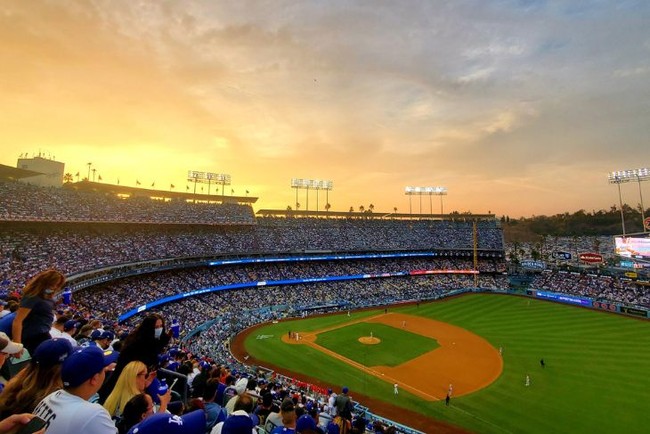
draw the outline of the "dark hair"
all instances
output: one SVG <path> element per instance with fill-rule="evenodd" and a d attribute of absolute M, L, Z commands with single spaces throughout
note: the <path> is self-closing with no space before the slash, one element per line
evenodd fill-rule
<path fill-rule="evenodd" d="M 120 434 L 128 432 L 133 426 L 141 421 L 143 415 L 148 411 L 148 402 L 144 393 L 142 393 L 132 397 L 125 405 L 122 414 L 122 416 L 117 425 Z"/>
<path fill-rule="evenodd" d="M 134 331 L 128 335 L 124 342 L 124 347 L 130 346 L 130 345 L 148 341 L 154 341 L 155 339 L 154 335 L 155 325 L 159 318 L 163 324 L 163 334 L 165 327 L 165 322 L 163 317 L 158 314 L 151 314 L 146 317 Z"/>
<path fill-rule="evenodd" d="M 206 381 L 203 393 L 203 399 L 206 401 L 212 401 L 215 399 L 219 384 L 218 379 L 211 378 Z"/>

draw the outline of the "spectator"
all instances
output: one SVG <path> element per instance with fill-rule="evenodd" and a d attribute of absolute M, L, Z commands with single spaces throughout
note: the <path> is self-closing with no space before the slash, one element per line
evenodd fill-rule
<path fill-rule="evenodd" d="M 132 427 L 127 434 L 205 434 L 205 415 L 203 410 L 195 410 L 182 416 L 178 416 L 166 413 L 159 413 L 146 418 L 141 422 Z"/>
<path fill-rule="evenodd" d="M 54 391 L 61 389 L 62 385 L 61 376 L 61 364 L 74 350 L 67 340 L 59 338 L 44 341 L 37 347 L 28 365 L 9 381 L 0 395 L 0 417 L 6 417 L 11 414 L 28 412 L 33 412 L 37 404 L 44 398 Z"/>
<path fill-rule="evenodd" d="M 48 434 L 68 434 L 74 432 L 96 434 L 114 434 L 118 431 L 108 413 L 101 405 L 89 402 L 90 398 L 99 390 L 105 378 L 105 371 L 111 361 L 105 357 L 103 351 L 96 347 L 85 347 L 77 350 L 68 356 L 63 362 L 61 373 L 64 389 L 53 392 L 44 398 L 37 406 L 34 413 L 46 421 Z"/>
<path fill-rule="evenodd" d="M 125 434 L 135 425 L 141 422 L 146 418 L 154 414 L 154 408 L 152 399 L 147 393 L 139 393 L 131 398 L 125 405 L 122 414 L 122 416 L 117 423 L 117 426 L 119 434 Z"/>
<path fill-rule="evenodd" d="M 104 407 L 113 418 L 120 418 L 124 407 L 129 400 L 134 396 L 143 393 L 148 385 L 150 384 L 153 378 L 147 371 L 146 365 L 139 361 L 133 361 L 126 365 L 120 374 L 115 386 L 113 390 L 104 403 Z"/>
<path fill-rule="evenodd" d="M 106 383 L 102 387 L 99 392 L 101 402 L 105 401 L 108 396 L 113 389 L 117 380 L 121 372 L 128 363 L 135 360 L 143 362 L 148 369 L 150 373 L 157 369 L 159 355 L 167 345 L 170 339 L 170 334 L 164 332 L 164 319 L 159 314 L 150 314 L 142 322 L 125 340 L 120 353 L 115 371 Z"/>
<path fill-rule="evenodd" d="M 12 337 L 16 342 L 23 343 L 26 349 L 32 354 L 40 343 L 51 338 L 49 333 L 54 319 L 54 298 L 62 289 L 65 284 L 65 276 L 55 269 L 48 269 L 34 276 L 27 284 L 23 290 L 23 297 L 12 326 Z"/>

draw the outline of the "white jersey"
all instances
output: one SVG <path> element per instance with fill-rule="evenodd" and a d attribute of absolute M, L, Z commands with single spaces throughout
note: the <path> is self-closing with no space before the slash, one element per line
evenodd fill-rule
<path fill-rule="evenodd" d="M 329 398 L 328 401 L 329 413 L 332 418 L 337 416 L 337 412 L 336 401 L 337 395 L 336 393 L 332 393 Z"/>
<path fill-rule="evenodd" d="M 88 402 L 77 396 L 71 394 L 64 390 L 58 390 L 45 397 L 37 406 L 33 413 L 46 421 L 46 432 L 49 434 L 66 434 L 73 433 L 96 434 L 116 434 L 118 431 L 115 425 L 106 409 L 100 405 Z"/>

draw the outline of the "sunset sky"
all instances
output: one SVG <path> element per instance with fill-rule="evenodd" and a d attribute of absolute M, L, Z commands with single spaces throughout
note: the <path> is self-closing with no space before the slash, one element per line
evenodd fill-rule
<path fill-rule="evenodd" d="M 457 0 L 447 1 L 260 0 L 148 1 L 122 0 L 66 1 L 6 0 L 0 3 L 0 164 L 15 166 L 19 155 L 42 153 L 66 164 L 66 172 L 87 176 L 88 161 L 105 182 L 134 186 L 137 178 L 146 187 L 185 189 L 188 169 L 231 174 L 235 193 L 260 197 L 255 209 L 294 206 L 296 192 L 290 188 L 291 177 L 332 180 L 335 188 L 328 195 L 334 211 L 373 204 L 376 211 L 409 212 L 405 186 L 445 186 L 449 193 L 444 199 L 444 211 L 492 213 L 514 217 L 607 209 L 618 202 L 617 188 L 607 183 L 607 172 L 650 166 L 650 1 Z M 623 200 L 635 206 L 640 201 L 637 184 L 622 185 Z M 650 207 L 650 181 L 643 184 L 644 204 Z M 433 212 L 439 211 L 439 201 L 434 197 Z M 425 199 L 422 212 L 429 212 L 429 201 Z M 316 208 L 313 191 L 309 209 Z"/>

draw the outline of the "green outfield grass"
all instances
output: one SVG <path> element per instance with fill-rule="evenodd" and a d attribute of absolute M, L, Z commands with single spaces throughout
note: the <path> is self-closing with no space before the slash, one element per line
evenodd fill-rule
<path fill-rule="evenodd" d="M 365 366 L 389 366 L 394 367 L 435 349 L 440 346 L 436 340 L 382 324 L 361 322 L 319 334 L 317 338 L 316 343 Z M 378 344 L 372 345 L 363 344 L 358 341 L 358 337 L 369 336 L 371 334 L 382 341 Z"/>
<path fill-rule="evenodd" d="M 257 358 L 293 371 L 319 378 L 332 384 L 350 386 L 352 396 L 357 391 L 481 433 L 547 433 L 551 432 L 592 433 L 644 433 L 650 431 L 650 415 L 648 400 L 650 387 L 650 322 L 564 305 L 505 295 L 474 294 L 439 302 L 399 308 L 391 310 L 447 322 L 464 328 L 485 338 L 496 348 L 503 347 L 504 372 L 491 386 L 467 396 L 454 398 L 450 407 L 445 407 L 444 402 L 427 402 L 402 390 L 397 401 L 392 396 L 392 385 L 365 374 L 316 350 L 300 345 L 288 345 L 280 342 L 280 336 L 288 331 L 315 331 L 376 314 L 381 311 L 353 313 L 351 318 L 344 315 L 311 318 L 266 326 L 258 331 L 257 335 L 267 335 L 266 339 L 247 338 L 246 350 Z M 525 388 L 524 381 L 526 374 L 530 375 L 531 385 Z M 539 361 L 543 356 L 547 367 L 541 368 Z"/>

